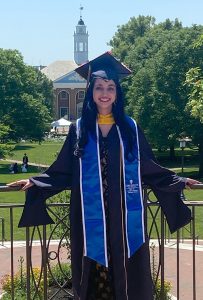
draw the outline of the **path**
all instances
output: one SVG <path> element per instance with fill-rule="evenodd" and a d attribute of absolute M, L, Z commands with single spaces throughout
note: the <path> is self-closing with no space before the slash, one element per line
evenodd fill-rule
<path fill-rule="evenodd" d="M 35 163 L 29 162 L 28 165 L 30 165 L 40 167 L 48 168 L 49 166 L 50 165 Z M 3 161 L 12 162 L 10 163 L 15 163 L 15 162 L 19 164 L 22 164 L 22 161 L 7 159 L 0 159 Z"/>
<path fill-rule="evenodd" d="M 193 298 L 192 291 L 193 293 L 192 278 L 192 256 L 193 254 L 192 249 L 192 245 L 188 243 L 189 244 L 180 244 L 180 300 L 192 300 Z M 172 242 L 165 245 L 165 279 L 171 282 L 172 286 L 171 294 L 176 297 L 177 296 L 176 283 L 176 276 L 177 272 L 176 267 L 176 245 Z M 196 300 L 203 300 L 203 285 L 201 280 L 203 272 L 203 244 L 199 245 L 196 245 L 196 287 L 197 293 Z M 5 244 L 5 246 L 0 246 L 0 259 L 1 263 L 0 272 L 0 278 L 4 275 L 10 273 L 10 250 L 9 243 Z M 14 266 L 15 272 L 18 268 L 19 263 L 18 260 L 21 255 L 25 258 L 25 242 L 16 242 L 14 249 Z M 39 266 L 41 261 L 41 251 L 39 243 L 34 243 L 32 250 L 32 260 L 33 266 Z M 50 250 L 55 250 L 57 246 L 56 243 L 52 243 Z"/>

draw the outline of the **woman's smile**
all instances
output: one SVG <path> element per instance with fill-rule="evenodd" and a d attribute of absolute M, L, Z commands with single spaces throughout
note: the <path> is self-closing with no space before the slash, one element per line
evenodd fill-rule
<path fill-rule="evenodd" d="M 107 102 L 112 100 L 108 98 L 107 98 L 99 98 L 99 101 L 103 102 Z"/>

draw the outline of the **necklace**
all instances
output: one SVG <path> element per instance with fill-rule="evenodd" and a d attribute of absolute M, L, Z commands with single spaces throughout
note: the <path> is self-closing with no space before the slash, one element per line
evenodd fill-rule
<path fill-rule="evenodd" d="M 98 124 L 102 124 L 103 126 L 103 124 L 110 125 L 115 123 L 114 118 L 112 114 L 113 113 L 111 113 L 106 115 L 98 114 Z"/>

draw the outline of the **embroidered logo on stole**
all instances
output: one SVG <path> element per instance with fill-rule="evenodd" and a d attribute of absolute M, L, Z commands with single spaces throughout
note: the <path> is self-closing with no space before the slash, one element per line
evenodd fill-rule
<path fill-rule="evenodd" d="M 98 124 L 96 124 L 97 139 L 93 138 L 89 133 L 88 142 L 85 146 L 84 153 L 80 159 L 80 181 L 81 201 L 83 225 L 84 245 L 84 255 L 96 261 L 102 265 L 108 267 L 107 251 L 106 226 L 104 203 L 102 185 L 102 181 L 100 165 L 99 142 Z M 128 253 L 128 257 L 131 257 L 145 241 L 144 235 L 143 205 L 140 172 L 140 166 L 139 145 L 137 129 L 135 121 L 128 117 L 129 124 L 134 127 L 137 137 L 137 142 L 135 146 L 136 159 L 132 162 L 130 162 L 125 159 L 125 146 L 118 125 L 117 129 L 121 144 L 124 185 L 124 191 L 126 227 L 126 237 Z M 77 134 L 79 138 L 80 122 L 80 118 L 77 121 Z"/>

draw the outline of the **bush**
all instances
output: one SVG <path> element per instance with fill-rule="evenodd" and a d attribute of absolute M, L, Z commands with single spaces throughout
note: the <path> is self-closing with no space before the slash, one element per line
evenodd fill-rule
<path fill-rule="evenodd" d="M 10 155 L 12 150 L 14 149 L 14 146 L 9 145 L 5 144 L 0 144 L 0 158 L 4 158 L 6 155 Z"/>
<path fill-rule="evenodd" d="M 65 288 L 71 289 L 72 285 L 71 280 L 72 275 L 71 272 L 71 265 L 66 263 L 62 263 L 57 265 L 52 266 L 48 273 L 47 279 L 47 283 L 50 288 L 49 290 L 51 291 L 51 287 L 55 287 L 62 286 Z M 27 300 L 26 289 L 26 272 L 23 266 L 24 259 L 20 256 L 19 263 L 19 270 L 14 276 L 13 284 L 14 283 L 15 300 Z M 43 274 L 40 279 L 41 272 L 40 268 L 32 268 L 31 278 L 30 285 L 30 296 L 37 300 L 39 299 L 43 299 Z M 11 300 L 11 275 L 5 275 L 1 281 L 3 292 L 2 300 Z"/>
<path fill-rule="evenodd" d="M 164 289 L 162 293 L 163 293 L 161 296 L 161 281 L 159 278 L 156 282 L 155 287 L 154 300 L 171 300 L 171 297 L 169 293 L 170 293 L 171 289 L 171 287 L 172 287 L 170 282 L 165 280 L 164 283 Z"/>
<path fill-rule="evenodd" d="M 24 260 L 21 256 L 18 261 L 19 261 L 19 271 L 14 275 L 13 282 L 15 294 L 15 300 L 21 300 L 27 299 L 26 294 L 26 280 L 27 276 L 25 268 L 24 269 L 23 264 Z M 40 274 L 40 268 L 34 268 L 32 270 L 30 286 L 31 296 L 32 297 L 34 296 L 36 291 L 35 284 L 36 283 L 37 284 L 39 280 L 41 281 L 40 282 L 38 290 L 38 296 L 34 298 L 37 299 L 41 299 L 43 294 L 43 279 L 40 280 Z M 12 299 L 11 298 L 11 275 L 6 275 L 2 278 L 1 282 L 3 291 L 5 293 L 2 298 L 2 300 Z"/>
<path fill-rule="evenodd" d="M 172 285 L 171 284 L 169 281 L 164 280 L 164 286 L 162 291 L 161 288 L 161 281 L 159 277 L 158 278 L 157 263 L 155 257 L 155 246 L 153 243 L 150 247 L 152 255 L 151 270 L 152 268 L 152 279 L 154 287 L 154 291 L 153 300 L 171 300 L 171 297 L 169 293 L 170 293 Z"/>
<path fill-rule="evenodd" d="M 19 272 L 14 275 L 14 286 L 15 296 L 15 300 L 22 299 L 27 299 L 26 294 L 26 273 L 24 270 L 23 273 Z M 3 300 L 11 299 L 11 276 L 9 275 L 5 275 L 1 281 L 2 285 L 3 292 L 5 292 L 5 294 L 3 294 L 2 299 Z M 33 268 L 34 276 L 31 281 L 31 289 L 30 287 L 31 293 L 31 297 L 33 297 L 35 293 L 34 277 L 36 281 L 39 280 L 40 273 L 40 269 L 38 268 Z M 43 281 L 41 281 L 40 284 L 40 286 L 38 290 L 38 297 L 34 298 L 37 299 L 41 299 L 43 288 L 42 290 Z"/>
<path fill-rule="evenodd" d="M 69 290 L 72 286 L 72 282 L 71 280 L 72 278 L 71 265 L 66 263 L 61 263 L 60 265 L 58 264 L 54 266 L 52 266 L 50 271 L 49 274 L 49 286 L 53 286 L 58 285 L 69 288 Z"/>

